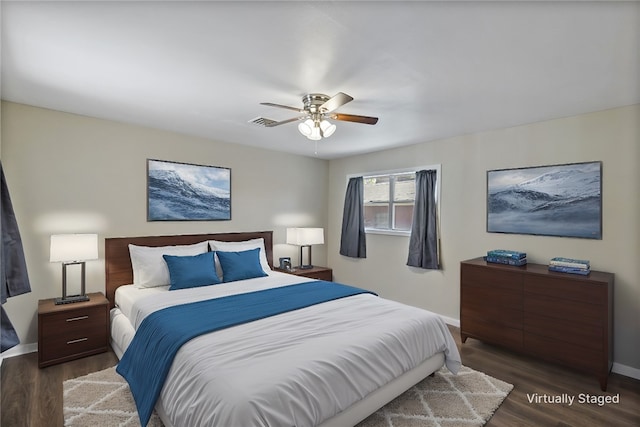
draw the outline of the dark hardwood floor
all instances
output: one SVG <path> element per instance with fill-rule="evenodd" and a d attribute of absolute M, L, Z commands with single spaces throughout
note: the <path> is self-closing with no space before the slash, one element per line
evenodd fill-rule
<path fill-rule="evenodd" d="M 460 342 L 459 329 L 450 327 L 462 354 L 463 364 L 513 384 L 515 388 L 488 423 L 488 427 L 540 426 L 577 427 L 599 426 L 640 427 L 640 381 L 611 373 L 607 392 L 601 392 L 596 378 L 575 372 L 470 339 L 462 346 Z M 62 381 L 116 365 L 117 359 L 112 351 L 59 365 L 38 369 L 37 352 L 4 360 L 2 364 L 1 381 L 1 413 L 0 426 L 5 427 L 47 427 L 63 425 L 62 402 Z M 529 396 L 535 394 L 551 398 L 565 394 L 575 399 L 572 405 L 556 403 L 529 402 Z M 599 404 L 577 403 L 581 394 L 599 397 L 619 395 L 619 403 Z"/>
<path fill-rule="evenodd" d="M 116 365 L 118 360 L 113 351 L 104 353 L 41 369 L 38 368 L 38 356 L 36 352 L 6 359 L 2 362 L 1 381 L 1 388 L 0 427 L 48 427 L 63 426 L 62 397 L 62 381 L 80 376 Z"/>
<path fill-rule="evenodd" d="M 486 425 L 492 427 L 534 426 L 616 427 L 640 426 L 640 381 L 617 374 L 610 374 L 606 393 L 601 391 L 598 379 L 594 376 L 590 376 L 526 356 L 514 353 L 470 338 L 464 344 L 460 344 L 459 329 L 450 327 L 461 350 L 463 364 L 510 383 L 514 385 L 514 389 Z M 619 403 L 612 403 L 601 405 L 595 404 L 579 403 L 579 398 L 586 395 L 593 396 L 598 399 L 619 395 Z M 549 403 L 530 401 L 534 394 L 542 398 L 546 396 L 550 399 L 565 395 L 574 398 L 573 403 Z"/>

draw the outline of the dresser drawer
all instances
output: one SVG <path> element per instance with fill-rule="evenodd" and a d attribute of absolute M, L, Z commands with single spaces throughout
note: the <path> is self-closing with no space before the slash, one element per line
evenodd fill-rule
<path fill-rule="evenodd" d="M 466 287 L 471 287 L 478 286 L 484 288 L 492 288 L 501 291 L 509 291 L 521 294 L 522 290 L 522 275 L 518 272 L 503 271 L 489 267 L 484 267 L 469 265 L 465 265 L 461 271 L 461 282 Z"/>
<path fill-rule="evenodd" d="M 606 312 L 604 312 L 601 305 L 561 299 L 533 294 L 529 294 L 524 300 L 524 312 L 543 316 L 565 321 L 565 320 L 598 327 L 602 327 L 606 320 L 605 316 Z"/>
<path fill-rule="evenodd" d="M 524 350 L 529 354 L 534 355 L 549 361 L 558 362 L 576 369 L 588 372 L 597 372 L 606 368 L 605 352 L 586 348 L 583 346 L 570 343 L 563 339 L 554 339 L 529 333 L 525 333 L 523 338 L 524 342 Z"/>
<path fill-rule="evenodd" d="M 567 342 L 582 347 L 594 350 L 604 350 L 604 328 L 601 326 L 597 326 L 586 324 L 580 320 L 576 321 L 570 320 L 558 321 L 558 319 L 538 314 L 525 313 L 523 325 L 525 334 L 530 333 L 540 336 Z"/>
<path fill-rule="evenodd" d="M 495 322 L 473 316 L 468 314 L 462 316 L 461 327 L 461 333 L 466 335 L 510 348 L 516 350 L 521 350 L 523 345 L 523 332 L 520 326 L 516 327 L 498 326 Z"/>
<path fill-rule="evenodd" d="M 589 303 L 603 305 L 607 305 L 607 296 L 608 290 L 606 284 L 590 283 L 583 280 L 576 279 L 572 279 L 565 277 L 555 277 L 524 276 L 524 289 L 526 293 Z"/>
<path fill-rule="evenodd" d="M 488 304 L 476 303 L 465 303 L 461 308 L 462 319 L 468 316 L 477 319 L 482 319 L 484 322 L 492 324 L 496 327 L 501 327 L 501 326 L 521 329 L 523 315 L 522 310 Z"/>
<path fill-rule="evenodd" d="M 465 283 L 461 290 L 462 305 L 468 304 L 485 306 L 489 310 L 499 310 L 503 308 L 508 309 L 522 310 L 522 292 L 517 290 L 502 288 L 496 288 L 490 285 L 478 286 L 469 285 Z"/>

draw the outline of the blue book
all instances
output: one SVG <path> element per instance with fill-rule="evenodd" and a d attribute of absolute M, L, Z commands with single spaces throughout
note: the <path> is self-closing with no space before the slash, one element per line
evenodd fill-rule
<path fill-rule="evenodd" d="M 549 271 L 559 272 L 572 274 L 587 275 L 591 272 L 589 268 L 581 268 L 569 267 L 554 265 L 550 265 L 549 267 Z"/>
<path fill-rule="evenodd" d="M 526 258 L 516 259 L 507 257 L 495 256 L 489 256 L 489 255 L 484 257 L 485 261 L 492 263 L 496 263 L 508 265 L 520 266 L 528 264 Z"/>
<path fill-rule="evenodd" d="M 561 257 L 555 257 L 550 260 L 550 265 L 559 266 L 569 267 L 582 268 L 589 268 L 591 263 L 587 260 L 583 260 Z"/>
<path fill-rule="evenodd" d="M 496 250 L 491 250 L 487 252 L 487 256 L 498 257 L 506 257 L 514 259 L 521 259 L 526 258 L 526 253 L 517 251 L 500 249 L 494 249 Z"/>

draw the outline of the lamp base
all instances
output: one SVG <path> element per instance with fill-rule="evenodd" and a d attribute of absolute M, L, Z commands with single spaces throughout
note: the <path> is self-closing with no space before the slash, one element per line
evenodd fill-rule
<path fill-rule="evenodd" d="M 300 269 L 304 269 L 302 270 L 311 269 L 313 268 L 313 265 L 301 265 L 297 267 Z"/>
<path fill-rule="evenodd" d="M 68 296 L 61 298 L 56 298 L 54 301 L 55 305 L 57 305 L 73 303 L 89 301 L 90 300 L 89 296 L 85 295 L 71 295 L 73 296 Z"/>

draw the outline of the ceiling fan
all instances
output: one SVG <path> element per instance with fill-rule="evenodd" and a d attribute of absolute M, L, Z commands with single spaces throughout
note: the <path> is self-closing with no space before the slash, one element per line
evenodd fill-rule
<path fill-rule="evenodd" d="M 358 115 L 336 113 L 335 110 L 353 100 L 354 98 L 344 93 L 340 92 L 332 97 L 323 94 L 315 93 L 307 94 L 302 98 L 303 108 L 299 108 L 278 104 L 265 102 L 259 104 L 263 105 L 287 109 L 301 113 L 301 115 L 293 118 L 281 121 L 276 121 L 271 119 L 260 117 L 250 120 L 251 123 L 266 127 L 273 127 L 297 121 L 302 121 L 298 126 L 299 131 L 305 136 L 312 140 L 318 140 L 324 137 L 328 137 L 336 130 L 336 126 L 327 120 L 328 119 L 353 122 L 373 125 L 377 123 L 378 118 Z"/>

